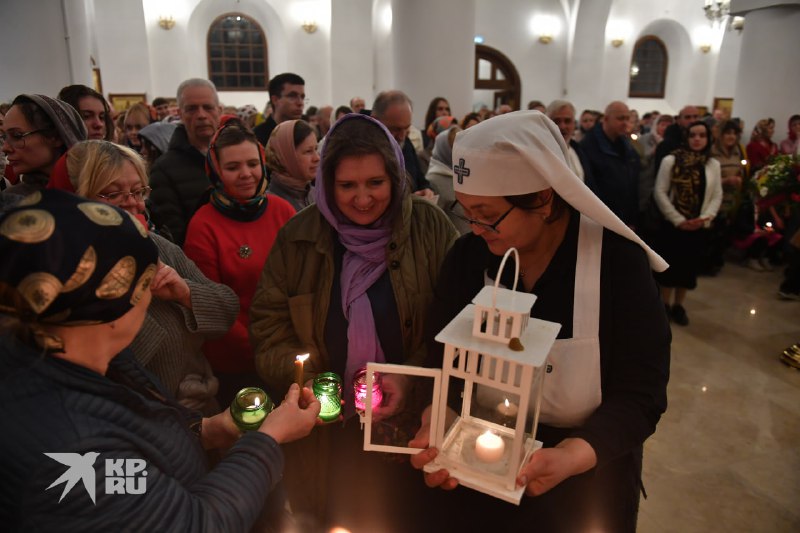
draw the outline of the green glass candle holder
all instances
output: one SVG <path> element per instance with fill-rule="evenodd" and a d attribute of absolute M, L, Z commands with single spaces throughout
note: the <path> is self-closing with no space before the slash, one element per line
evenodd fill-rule
<path fill-rule="evenodd" d="M 252 431 L 258 429 L 263 421 L 274 408 L 274 404 L 267 394 L 262 389 L 255 387 L 247 387 L 239 391 L 232 402 L 230 408 L 230 412 L 235 423 L 241 431 Z"/>
<path fill-rule="evenodd" d="M 326 422 L 332 421 L 337 419 L 341 412 L 341 397 L 342 393 L 341 378 L 336 374 L 332 372 L 326 372 L 318 375 L 314 379 L 312 388 L 314 394 L 321 404 L 321 409 L 319 414 L 319 418 Z"/>

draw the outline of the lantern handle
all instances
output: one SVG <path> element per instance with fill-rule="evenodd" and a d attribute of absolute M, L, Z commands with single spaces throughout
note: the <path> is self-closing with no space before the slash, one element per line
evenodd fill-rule
<path fill-rule="evenodd" d="M 505 253 L 498 269 L 493 291 L 492 304 L 493 309 L 496 308 L 496 302 L 497 292 L 499 288 L 500 279 L 509 255 L 513 252 L 515 256 L 515 273 L 512 291 L 516 291 L 519 278 L 519 255 L 517 249 L 511 246 Z"/>

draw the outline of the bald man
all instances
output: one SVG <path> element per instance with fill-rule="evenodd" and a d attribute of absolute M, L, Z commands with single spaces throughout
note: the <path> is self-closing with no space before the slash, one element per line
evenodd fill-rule
<path fill-rule="evenodd" d="M 603 118 L 585 135 L 580 144 L 584 151 L 593 180 L 593 189 L 597 196 L 627 225 L 635 228 L 638 212 L 638 180 L 640 168 L 639 158 L 631 143 L 627 133 L 630 119 L 630 110 L 624 102 L 614 101 L 607 105 Z"/>

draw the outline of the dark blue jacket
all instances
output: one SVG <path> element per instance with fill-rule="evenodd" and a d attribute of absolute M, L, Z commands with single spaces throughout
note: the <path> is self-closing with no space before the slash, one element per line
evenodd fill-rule
<path fill-rule="evenodd" d="M 604 203 L 626 224 L 632 225 L 636 223 L 638 211 L 638 182 L 640 170 L 640 159 L 627 137 L 621 137 L 612 143 L 602 130 L 602 123 L 598 122 L 581 141 L 580 145 L 588 162 L 588 168 L 591 174 L 591 183 L 587 178 L 587 184 Z"/>
<path fill-rule="evenodd" d="M 198 435 L 201 417 L 165 397 L 166 393 L 144 372 L 127 349 L 112 360 L 105 376 L 58 358 L 41 355 L 7 337 L 0 337 L 0 406 L 4 427 L 0 444 L 0 523 L 6 531 L 245 531 L 251 528 L 271 488 L 281 476 L 284 457 L 276 441 L 260 432 L 248 432 L 233 446 L 226 457 L 210 473 Z M 78 482 L 58 502 L 65 490 L 65 483 L 48 488 L 69 469 L 44 453 L 84 454 L 98 452 L 94 464 L 96 504 L 92 501 L 83 483 Z M 106 459 L 144 459 L 147 475 L 133 476 L 132 485 L 144 490 L 143 494 L 106 494 Z"/>

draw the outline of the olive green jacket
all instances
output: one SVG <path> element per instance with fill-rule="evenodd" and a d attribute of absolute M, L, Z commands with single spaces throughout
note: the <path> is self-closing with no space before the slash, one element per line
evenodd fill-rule
<path fill-rule="evenodd" d="M 309 352 L 311 357 L 306 361 L 304 381 L 312 378 L 318 373 L 329 370 L 329 356 L 324 341 L 324 329 L 328 313 L 334 273 L 333 241 L 336 233 L 313 204 L 301 211 L 280 230 L 264 268 L 252 303 L 250 333 L 258 373 L 271 387 L 276 394 L 282 394 L 294 380 L 294 361 L 297 354 Z M 408 364 L 422 365 L 425 357 L 424 329 L 428 310 L 441 265 L 447 252 L 458 235 L 450 220 L 439 208 L 416 196 L 408 196 L 403 201 L 402 212 L 395 225 L 392 238 L 386 248 L 386 259 L 403 332 L 403 360 Z"/>

